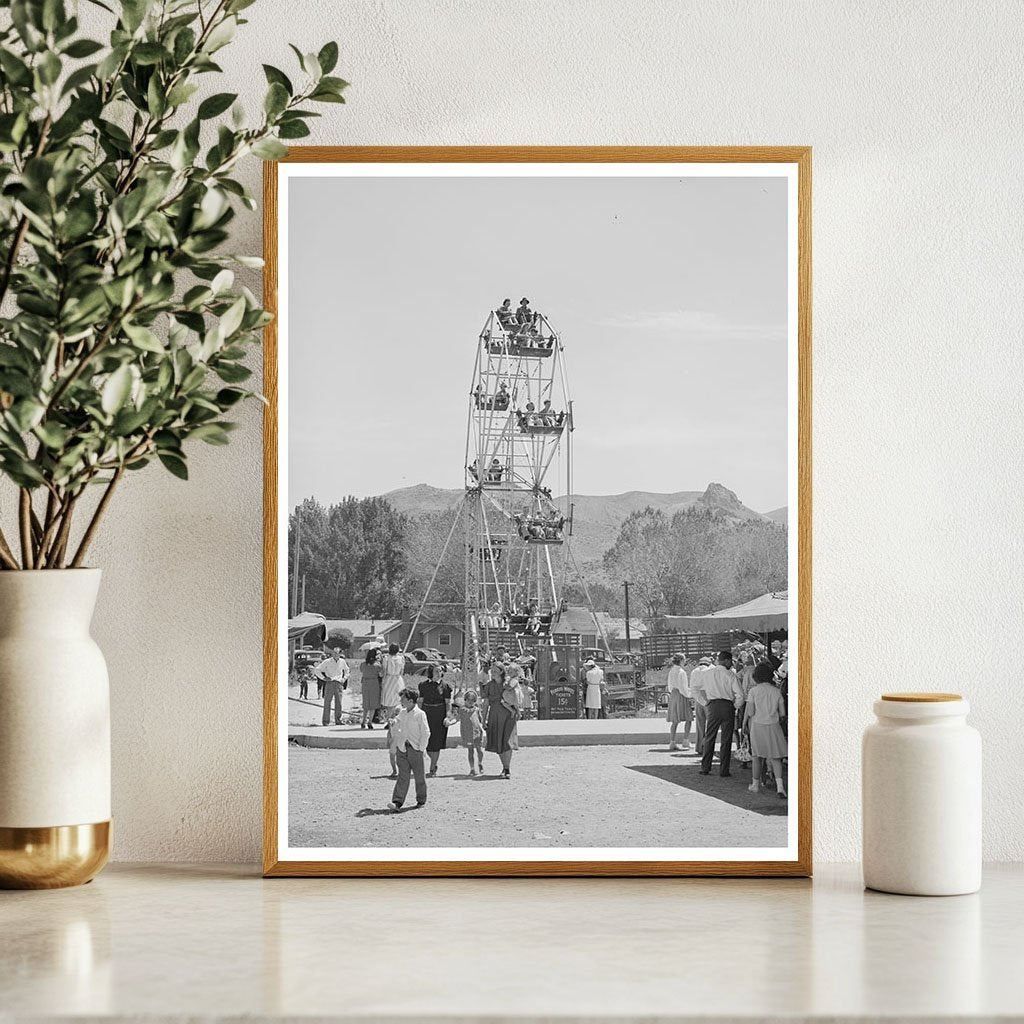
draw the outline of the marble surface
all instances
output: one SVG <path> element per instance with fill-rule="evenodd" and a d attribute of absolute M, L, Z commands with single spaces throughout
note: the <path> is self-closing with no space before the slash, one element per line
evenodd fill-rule
<path fill-rule="evenodd" d="M 222 865 L 112 866 L 88 887 L 62 891 L 0 894 L 0 1022 L 14 1022 L 73 1015 L 166 1020 L 242 1018 L 340 1018 L 361 1020 L 593 1020 L 822 1018 L 922 1020 L 934 1016 L 1024 1018 L 1024 865 L 992 865 L 979 895 L 951 898 L 908 898 L 865 892 L 857 866 L 821 866 L 814 880 L 261 880 L 254 867 Z"/>

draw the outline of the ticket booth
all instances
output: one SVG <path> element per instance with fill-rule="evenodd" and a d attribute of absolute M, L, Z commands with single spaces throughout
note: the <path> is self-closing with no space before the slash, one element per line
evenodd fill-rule
<path fill-rule="evenodd" d="M 538 718 L 543 719 L 575 719 L 580 717 L 582 703 L 581 696 L 580 647 L 565 645 L 539 646 L 536 651 L 537 661 L 535 668 L 535 676 L 538 692 Z"/>

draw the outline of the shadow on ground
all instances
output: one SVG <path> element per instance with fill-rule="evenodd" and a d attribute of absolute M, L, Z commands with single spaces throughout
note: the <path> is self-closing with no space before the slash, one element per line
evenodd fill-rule
<path fill-rule="evenodd" d="M 787 812 L 787 801 L 778 799 L 774 792 L 750 793 L 748 789 L 750 774 L 736 766 L 730 778 L 721 778 L 717 773 L 717 766 L 708 777 L 699 775 L 699 764 L 684 765 L 647 765 L 625 766 L 630 770 L 657 778 L 661 780 L 722 801 L 733 806 L 768 816 L 785 816 Z"/>

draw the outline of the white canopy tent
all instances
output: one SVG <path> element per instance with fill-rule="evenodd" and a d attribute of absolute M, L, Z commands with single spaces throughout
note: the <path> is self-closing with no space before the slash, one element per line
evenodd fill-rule
<path fill-rule="evenodd" d="M 762 595 L 738 606 L 720 610 L 703 616 L 665 616 L 665 620 L 669 626 L 685 633 L 723 633 L 733 630 L 757 633 L 768 633 L 788 628 L 788 591 L 781 591 Z"/>

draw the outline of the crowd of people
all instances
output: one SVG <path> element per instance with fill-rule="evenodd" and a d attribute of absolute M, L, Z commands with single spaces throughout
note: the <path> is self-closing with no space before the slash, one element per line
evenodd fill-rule
<path fill-rule="evenodd" d="M 427 779 L 436 775 L 441 752 L 447 748 L 449 729 L 458 725 L 461 745 L 467 749 L 470 777 L 484 774 L 484 750 L 499 757 L 501 778 L 510 780 L 512 754 L 518 747 L 518 721 L 533 714 L 535 690 L 531 684 L 534 658 L 510 659 L 503 647 L 484 660 L 482 681 L 463 687 L 460 673 L 442 664 L 428 665 L 417 689 L 405 684 L 406 657 L 395 643 L 385 649 L 370 644 L 359 667 L 362 698 L 359 726 L 372 731 L 378 718 L 387 732 L 387 748 L 394 787 L 388 807 L 394 811 L 401 810 L 413 782 L 416 807 L 427 803 Z M 322 725 L 329 726 L 333 709 L 335 724 L 341 724 L 342 693 L 348 686 L 350 670 L 341 650 L 334 650 L 312 670 L 315 679 L 325 681 Z"/>
<path fill-rule="evenodd" d="M 729 777 L 735 741 L 737 758 L 752 765 L 751 793 L 758 793 L 773 780 L 779 799 L 786 799 L 784 763 L 788 756 L 786 709 L 788 690 L 788 659 L 784 645 L 770 652 L 759 645 L 746 645 L 738 653 L 735 667 L 733 651 L 722 651 L 715 657 L 686 657 L 681 652 L 672 656 L 667 685 L 670 734 L 669 751 L 679 750 L 678 727 L 683 724 L 682 750 L 689 749 L 691 728 L 695 726 L 696 751 L 701 757 L 700 775 L 710 775 L 714 760 L 716 739 L 720 736 L 718 755 L 719 775 Z"/>
<path fill-rule="evenodd" d="M 518 721 L 535 713 L 534 657 L 511 658 L 504 647 L 483 656 L 481 679 L 467 683 L 458 671 L 441 664 L 428 666 L 416 689 L 405 682 L 406 657 L 394 642 L 387 647 L 369 644 L 359 668 L 362 696 L 359 728 L 372 730 L 378 720 L 387 731 L 387 748 L 394 787 L 388 807 L 395 812 L 403 807 L 412 781 L 417 807 L 427 803 L 427 779 L 436 775 L 441 752 L 447 748 L 449 728 L 458 726 L 461 745 L 467 749 L 470 776 L 484 775 L 484 751 L 499 757 L 501 779 L 511 779 L 512 754 L 518 749 Z M 751 793 L 774 786 L 778 797 L 786 800 L 785 763 L 788 756 L 786 707 L 788 680 L 788 659 L 784 645 L 771 652 L 757 644 L 746 644 L 736 651 L 722 650 L 716 657 L 672 655 L 667 679 L 669 751 L 689 750 L 691 731 L 695 731 L 695 751 L 700 757 L 700 775 L 709 776 L 717 753 L 719 776 L 730 777 L 733 757 L 752 765 Z M 342 694 L 349 684 L 350 670 L 341 650 L 334 649 L 313 670 L 313 676 L 323 687 L 323 725 L 342 724 Z M 591 658 L 582 666 L 583 704 L 587 719 L 601 718 L 607 692 L 603 670 Z"/>

